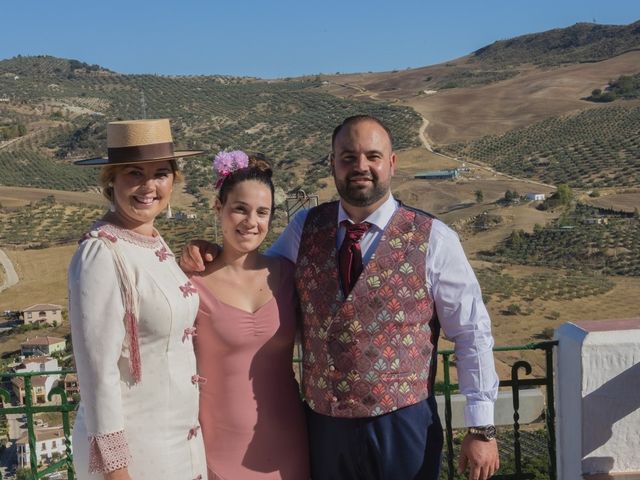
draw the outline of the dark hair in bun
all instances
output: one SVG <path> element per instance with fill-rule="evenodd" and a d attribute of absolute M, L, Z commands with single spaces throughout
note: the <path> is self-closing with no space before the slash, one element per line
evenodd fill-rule
<path fill-rule="evenodd" d="M 248 180 L 252 180 L 260 182 L 269 187 L 271 192 L 272 208 L 272 213 L 274 209 L 274 185 L 272 181 L 273 172 L 271 168 L 270 162 L 267 157 L 260 153 L 250 153 L 249 158 L 248 167 L 238 169 L 232 172 L 223 180 L 218 193 L 218 200 L 224 205 L 230 192 L 234 189 L 237 184 Z"/>

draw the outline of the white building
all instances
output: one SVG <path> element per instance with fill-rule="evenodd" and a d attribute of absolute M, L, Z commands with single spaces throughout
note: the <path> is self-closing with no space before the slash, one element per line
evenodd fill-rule
<path fill-rule="evenodd" d="M 48 356 L 56 352 L 64 352 L 66 348 L 66 340 L 62 338 L 50 336 L 37 336 L 31 339 L 27 338 L 21 345 L 21 354 L 24 356 Z"/>
<path fill-rule="evenodd" d="M 49 357 L 30 357 L 25 359 L 17 366 L 13 368 L 16 373 L 35 372 L 56 371 L 60 370 L 57 359 Z M 59 378 L 55 375 L 47 375 L 45 376 L 35 376 L 31 377 L 32 389 L 32 396 L 34 404 L 43 404 L 47 403 L 47 397 L 52 388 L 58 383 Z M 24 404 L 26 392 L 25 385 L 25 379 L 22 377 L 13 377 L 11 381 L 16 398 L 20 404 Z"/>
<path fill-rule="evenodd" d="M 29 324 L 42 322 L 51 325 L 55 323 L 59 326 L 62 322 L 62 306 L 53 304 L 36 304 L 22 310 L 23 316 L 24 324 Z"/>
<path fill-rule="evenodd" d="M 530 192 L 526 193 L 526 199 L 532 201 L 543 201 L 546 199 L 546 195 L 543 193 Z"/>
<path fill-rule="evenodd" d="M 558 352 L 555 358 L 556 429 L 558 480 L 635 479 L 640 478 L 640 401 L 640 318 L 632 319 L 583 321 L 563 324 L 556 332 L 558 343 Z"/>
<path fill-rule="evenodd" d="M 61 426 L 56 427 L 42 428 L 35 428 L 36 444 L 36 457 L 40 463 L 45 463 L 51 460 L 54 453 L 58 453 L 63 456 L 67 450 L 64 441 L 64 432 Z M 30 448 L 27 432 L 16 441 L 17 462 L 19 468 L 30 467 Z"/>

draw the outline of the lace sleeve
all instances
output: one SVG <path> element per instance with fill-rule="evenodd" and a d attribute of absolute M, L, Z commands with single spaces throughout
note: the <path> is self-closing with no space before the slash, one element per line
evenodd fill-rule
<path fill-rule="evenodd" d="M 107 473 L 119 469 L 127 467 L 131 458 L 124 430 L 120 431 L 101 435 L 91 436 L 89 439 L 90 446 L 89 473 Z"/>

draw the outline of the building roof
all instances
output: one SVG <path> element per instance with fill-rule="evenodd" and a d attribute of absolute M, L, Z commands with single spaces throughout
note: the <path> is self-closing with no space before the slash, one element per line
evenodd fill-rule
<path fill-rule="evenodd" d="M 46 356 L 31 356 L 33 357 L 28 357 L 23 360 L 22 363 L 24 365 L 31 363 L 36 363 L 41 364 L 54 360 L 52 357 Z"/>
<path fill-rule="evenodd" d="M 31 306 L 24 309 L 23 308 L 23 312 L 38 311 L 49 311 L 62 310 L 62 306 L 54 304 L 35 304 Z"/>
<path fill-rule="evenodd" d="M 41 428 L 36 428 L 35 431 L 36 442 L 38 442 L 55 439 L 64 439 L 64 429 L 60 426 L 55 427 Z M 17 441 L 18 444 L 28 444 L 28 434 L 24 433 Z"/>
<path fill-rule="evenodd" d="M 459 170 L 457 169 L 449 169 L 445 170 L 432 170 L 420 172 L 416 173 L 419 175 L 430 175 L 430 174 L 434 175 L 439 174 L 439 175 L 446 174 L 451 174 L 455 173 Z"/>
<path fill-rule="evenodd" d="M 66 375 L 65 373 L 64 380 L 66 382 L 77 382 L 77 374 L 73 373 L 67 373 Z"/>
<path fill-rule="evenodd" d="M 420 172 L 415 174 L 413 178 L 429 178 L 448 177 L 459 176 L 459 169 L 451 169 L 449 170 L 437 170 Z"/>
<path fill-rule="evenodd" d="M 45 345 L 51 345 L 61 343 L 67 341 L 63 338 L 56 337 L 50 336 L 37 336 L 32 339 L 27 338 L 20 346 L 38 345 L 36 346 Z"/>
<path fill-rule="evenodd" d="M 46 376 L 32 376 L 32 387 L 44 387 L 46 384 Z M 13 377 L 11 380 L 12 383 L 20 388 L 23 388 L 25 383 L 24 377 Z"/>

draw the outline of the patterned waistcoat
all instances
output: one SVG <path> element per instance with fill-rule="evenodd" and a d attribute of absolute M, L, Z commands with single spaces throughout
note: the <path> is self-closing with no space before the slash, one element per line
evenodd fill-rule
<path fill-rule="evenodd" d="M 397 209 L 386 228 L 377 247 L 349 295 L 345 298 L 340 285 L 336 245 L 338 202 L 333 202 L 314 208 L 309 212 L 302 234 L 295 276 L 303 317 L 303 388 L 305 399 L 313 411 L 335 417 L 357 418 L 380 415 L 421 401 L 431 393 L 436 369 L 436 349 L 439 327 L 431 297 L 425 285 L 426 256 L 432 220 L 428 214 L 401 206 Z"/>

